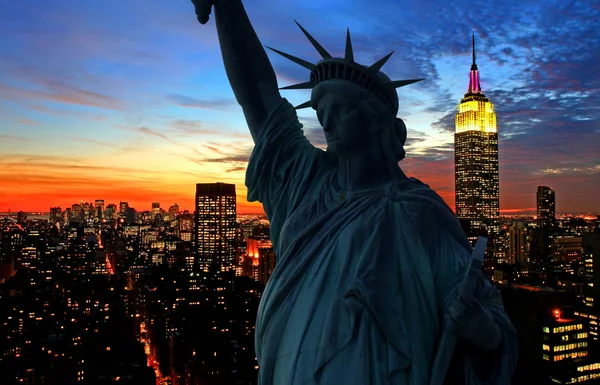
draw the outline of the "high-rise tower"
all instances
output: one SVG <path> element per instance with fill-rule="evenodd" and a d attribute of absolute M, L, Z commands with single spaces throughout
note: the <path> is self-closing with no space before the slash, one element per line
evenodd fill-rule
<path fill-rule="evenodd" d="M 98 220 L 102 220 L 104 217 L 105 208 L 104 205 L 104 200 L 100 199 L 97 199 L 95 202 L 95 213 L 94 217 L 98 219 Z"/>
<path fill-rule="evenodd" d="M 472 61 L 468 91 L 461 100 L 458 109 L 455 122 L 455 179 L 456 213 L 471 240 L 475 240 L 483 226 L 492 237 L 500 232 L 499 199 L 498 137 L 494 107 L 489 98 L 484 95 L 481 89 L 475 51 L 475 39 L 473 33 L 472 42 Z"/>
<path fill-rule="evenodd" d="M 230 271 L 235 269 L 235 248 L 234 244 L 236 235 L 236 192 L 234 184 L 216 183 L 196 184 L 195 217 L 194 239 L 196 251 L 196 260 L 194 268 L 203 271 L 208 271 L 212 268 L 224 271 Z"/>
<path fill-rule="evenodd" d="M 537 189 L 536 199 L 537 213 L 537 253 L 539 257 L 545 258 L 550 256 L 552 244 L 552 235 L 556 225 L 555 214 L 556 216 L 555 201 L 555 192 L 549 186 L 538 186 Z"/>

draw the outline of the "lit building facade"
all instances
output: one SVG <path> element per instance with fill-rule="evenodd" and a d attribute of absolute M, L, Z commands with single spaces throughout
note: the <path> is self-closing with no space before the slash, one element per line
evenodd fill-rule
<path fill-rule="evenodd" d="M 552 249 L 553 253 L 553 258 L 556 262 L 560 260 L 569 262 L 581 259 L 582 255 L 583 246 L 582 245 L 582 237 L 577 235 L 568 234 L 566 235 L 557 235 L 553 237 L 553 245 Z"/>
<path fill-rule="evenodd" d="M 556 314 L 556 318 L 547 322 L 543 329 L 542 357 L 544 361 L 554 362 L 585 357 L 589 355 L 588 340 L 588 333 L 587 326 L 584 321 L 579 318 L 569 319 L 561 318 L 560 310 L 555 310 Z"/>
<path fill-rule="evenodd" d="M 582 241 L 584 268 L 584 275 L 586 279 L 585 295 L 583 296 L 582 307 L 576 314 L 588 320 L 589 332 L 593 340 L 597 343 L 600 332 L 598 323 L 600 320 L 600 233 L 596 232 L 583 233 Z"/>
<path fill-rule="evenodd" d="M 553 313 L 553 319 L 549 320 L 543 327 L 543 333 L 542 356 L 544 361 L 548 363 L 547 367 L 550 381 L 557 384 L 596 383 L 600 377 L 600 361 L 595 357 L 589 344 L 591 340 L 588 334 L 587 322 L 575 313 L 575 318 L 563 318 L 561 309 L 555 309 Z"/>
<path fill-rule="evenodd" d="M 455 120 L 455 184 L 456 214 L 463 224 L 470 240 L 475 241 L 482 227 L 486 228 L 487 233 L 498 234 L 500 230 L 499 199 L 498 136 L 494 106 L 481 90 L 478 68 L 476 64 L 475 47 L 475 41 L 473 35 L 473 61 L 471 66 L 469 87 L 467 92 L 461 100 L 459 105 Z"/>
<path fill-rule="evenodd" d="M 267 239 L 254 238 L 248 237 L 246 240 L 246 245 L 245 252 L 240 256 L 238 265 L 236 268 L 236 276 L 248 276 L 265 286 L 275 267 L 276 262 L 276 258 L 271 241 Z"/>
<path fill-rule="evenodd" d="M 590 358 L 581 358 L 566 362 L 562 362 L 557 365 L 550 377 L 551 383 L 562 384 L 597 384 L 600 379 L 600 360 L 589 357 Z"/>
<path fill-rule="evenodd" d="M 216 183 L 196 184 L 195 209 L 194 244 L 196 249 L 195 269 L 207 271 L 212 267 L 222 271 L 231 271 L 235 269 L 236 262 L 235 253 L 236 225 L 236 192 L 234 184 Z"/>

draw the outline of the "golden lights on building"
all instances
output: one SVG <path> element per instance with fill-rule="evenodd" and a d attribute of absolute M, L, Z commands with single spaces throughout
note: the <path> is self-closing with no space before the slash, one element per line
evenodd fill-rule
<path fill-rule="evenodd" d="M 556 362 L 569 359 L 573 359 L 588 356 L 589 351 L 588 342 L 588 333 L 586 325 L 583 322 L 576 319 L 570 319 L 562 318 L 560 310 L 555 310 L 555 319 L 548 323 L 543 329 L 542 357 L 544 361 Z"/>
<path fill-rule="evenodd" d="M 476 131 L 488 133 L 497 133 L 496 120 L 496 116 L 493 105 L 489 99 L 490 98 L 478 98 L 474 96 L 470 97 L 465 96 L 459 105 L 455 121 L 456 125 L 456 133 L 460 133 L 468 131 Z"/>
<path fill-rule="evenodd" d="M 476 240 L 480 227 L 486 227 L 487 231 L 498 235 L 500 228 L 499 199 L 498 135 L 494 107 L 490 100 L 482 93 L 479 78 L 479 74 L 476 62 L 474 36 L 473 34 L 473 62 L 471 66 L 469 87 L 468 91 L 460 102 L 455 120 L 455 178 L 456 216 L 464 222 L 468 222 L 470 230 L 468 235 L 471 240 Z"/>
<path fill-rule="evenodd" d="M 207 272 L 211 266 L 216 267 L 222 271 L 234 270 L 236 263 L 235 253 L 236 225 L 236 193 L 234 184 L 216 183 L 206 183 L 196 185 L 194 241 L 196 250 L 196 259 L 195 268 Z"/>
<path fill-rule="evenodd" d="M 548 369 L 552 383 L 560 384 L 593 383 L 600 378 L 600 363 L 595 355 L 590 354 L 589 337 L 585 323 L 579 317 L 573 318 L 564 318 L 560 309 L 554 309 L 553 314 L 553 319 L 548 321 L 543 328 L 542 357 L 548 364 Z"/>

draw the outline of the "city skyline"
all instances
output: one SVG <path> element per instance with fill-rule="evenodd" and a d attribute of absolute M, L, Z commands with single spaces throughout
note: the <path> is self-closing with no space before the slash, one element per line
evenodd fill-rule
<path fill-rule="evenodd" d="M 213 21 L 200 27 L 190 2 L 153 3 L 108 1 L 80 4 L 64 0 L 28 8 L 11 3 L 0 4 L 0 32 L 11 38 L 1 42 L 0 70 L 7 75 L 0 82 L 0 211 L 46 211 L 52 206 L 67 207 L 76 202 L 104 199 L 107 204 L 128 201 L 132 207 L 148 208 L 156 200 L 168 206 L 177 201 L 184 210 L 193 208 L 195 183 L 215 182 L 236 183 L 239 212 L 263 212 L 259 204 L 247 204 L 244 173 L 252 141 L 224 74 Z M 379 2 L 377 9 L 365 1 L 318 4 L 260 0 L 246 6 L 262 43 L 313 61 L 317 55 L 292 20 L 296 17 L 333 55 L 342 55 L 344 29 L 351 28 L 357 62 L 371 62 L 396 49 L 384 70 L 392 78 L 423 77 L 427 80 L 400 91 L 400 116 L 408 126 L 407 159 L 400 163 L 405 172 L 432 186 L 454 209 L 453 136 L 456 104 L 468 88 L 471 29 L 475 29 L 483 92 L 495 102 L 500 146 L 500 209 L 503 214 L 521 210 L 535 212 L 535 187 L 546 184 L 556 191 L 556 212 L 599 213 L 600 161 L 597 136 L 600 113 L 594 107 L 600 99 L 598 50 L 589 49 L 600 35 L 592 26 L 600 13 L 592 4 L 529 1 L 470 7 L 468 3 L 410 4 L 404 8 L 390 1 Z M 269 52 L 281 87 L 307 80 L 308 72 Z M 299 112 L 308 137 L 317 147 L 325 144 L 313 110 Z M 282 91 L 292 103 L 306 101 L 307 91 Z"/>

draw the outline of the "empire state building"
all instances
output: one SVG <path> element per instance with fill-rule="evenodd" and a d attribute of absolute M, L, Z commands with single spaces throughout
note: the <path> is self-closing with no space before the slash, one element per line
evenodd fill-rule
<path fill-rule="evenodd" d="M 498 234 L 500 230 L 499 201 L 498 135 L 494 107 L 489 98 L 485 96 L 481 89 L 475 51 L 475 39 L 473 33 L 472 42 L 472 61 L 468 91 L 460 101 L 455 121 L 455 183 L 456 213 L 472 242 L 476 239 L 482 227 L 486 229 L 487 233 Z"/>

